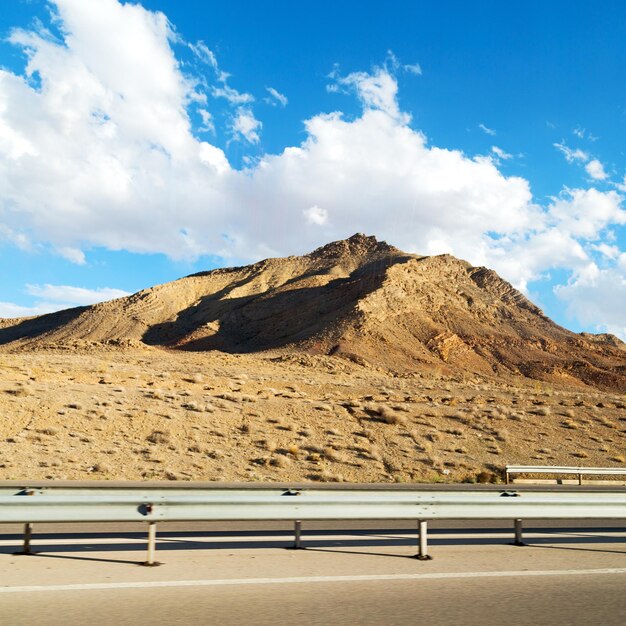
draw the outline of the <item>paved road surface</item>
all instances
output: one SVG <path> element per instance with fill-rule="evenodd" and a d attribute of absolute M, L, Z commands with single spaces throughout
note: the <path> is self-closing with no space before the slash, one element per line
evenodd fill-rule
<path fill-rule="evenodd" d="M 84 527 L 55 527 L 64 533 L 58 536 L 44 534 L 53 527 L 36 528 L 35 545 L 43 552 L 31 558 L 11 555 L 19 545 L 18 527 L 0 527 L 0 625 L 8 625 L 217 624 L 437 624 L 619 625 L 626 623 L 626 524 L 600 522 L 597 529 L 587 529 L 584 523 L 563 522 L 563 530 L 545 533 L 546 522 L 531 524 L 542 532 L 528 532 L 524 538 L 532 545 L 520 548 L 509 545 L 510 531 L 502 535 L 502 523 L 445 523 L 446 530 L 432 529 L 431 538 L 432 561 L 422 562 L 410 558 L 415 552 L 415 532 L 402 522 L 382 531 L 374 529 L 381 524 L 359 524 L 335 523 L 331 531 L 321 532 L 311 525 L 305 536 L 306 551 L 286 550 L 290 535 L 273 532 L 264 524 L 254 533 L 238 530 L 247 526 L 231 526 L 227 537 L 213 525 L 161 525 L 158 555 L 166 564 L 148 569 L 136 564 L 145 558 L 143 537 L 132 527 L 114 536 L 102 533 L 103 525 Z"/>

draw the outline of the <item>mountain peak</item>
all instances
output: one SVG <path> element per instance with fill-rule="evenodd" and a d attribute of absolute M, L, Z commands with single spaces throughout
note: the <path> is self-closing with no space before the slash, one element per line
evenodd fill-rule
<path fill-rule="evenodd" d="M 353 257 L 365 257 L 384 254 L 400 254 L 405 255 L 401 251 L 383 241 L 379 241 L 375 236 L 368 236 L 362 233 L 356 233 L 347 239 L 335 241 L 320 247 L 315 250 L 307 256 L 319 259 L 319 258 L 340 257 L 344 256 Z"/>
<path fill-rule="evenodd" d="M 273 259 L 245 267 L 216 270 L 184 278 L 113 301 L 0 325 L 0 345 L 10 350 L 92 345 L 120 348 L 133 345 L 203 352 L 214 350 L 233 353 L 266 352 L 324 354 L 351 360 L 359 365 L 409 373 L 427 369 L 501 377 L 522 376 L 551 382 L 623 390 L 626 386 L 623 351 L 609 336 L 601 341 L 577 335 L 555 324 L 524 296 L 490 269 L 474 267 L 449 255 L 426 257 L 407 254 L 372 236 L 357 233 L 346 239 L 332 242 L 305 256 Z"/>

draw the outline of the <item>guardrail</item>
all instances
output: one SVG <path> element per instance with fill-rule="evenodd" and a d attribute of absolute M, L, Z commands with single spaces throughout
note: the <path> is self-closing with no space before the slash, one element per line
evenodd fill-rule
<path fill-rule="evenodd" d="M 475 519 L 514 520 L 515 545 L 522 545 L 522 519 L 581 519 L 585 518 L 626 519 L 626 493 L 557 493 L 553 491 L 535 492 L 474 492 L 375 491 L 341 490 L 325 491 L 285 490 L 280 494 L 240 490 L 237 494 L 206 490 L 200 495 L 165 495 L 147 491 L 128 495 L 43 495 L 31 492 L 27 495 L 0 496 L 0 522 L 25 523 L 23 554 L 31 554 L 32 524 L 46 522 L 124 522 L 143 521 L 148 523 L 148 554 L 145 565 L 155 565 L 156 525 L 159 521 L 289 520 L 295 523 L 295 548 L 301 548 L 301 524 L 303 520 L 367 520 L 412 519 L 418 521 L 419 549 L 416 558 L 423 560 L 429 559 L 427 544 L 427 521 L 437 519 Z"/>
<path fill-rule="evenodd" d="M 591 467 L 561 466 L 528 466 L 508 465 L 505 467 L 506 483 L 510 485 L 510 474 L 542 474 L 565 475 L 577 475 L 578 479 L 579 485 L 583 485 L 582 476 L 587 475 L 599 476 L 606 475 L 622 475 L 626 476 L 626 468 L 617 468 L 613 467 L 609 468 Z"/>

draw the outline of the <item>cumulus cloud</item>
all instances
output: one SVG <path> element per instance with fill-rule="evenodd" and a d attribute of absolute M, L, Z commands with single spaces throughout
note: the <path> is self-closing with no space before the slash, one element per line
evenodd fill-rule
<path fill-rule="evenodd" d="M 527 179 L 503 175 L 497 164 L 509 155 L 495 146 L 491 156 L 474 156 L 432 145 L 424 134 L 411 125 L 411 116 L 399 105 L 397 72 L 402 70 L 395 57 L 369 71 L 331 74 L 330 90 L 355 94 L 362 106 L 361 114 L 349 120 L 339 111 L 314 115 L 304 123 L 304 141 L 277 154 L 262 154 L 235 170 L 219 147 L 197 137 L 200 130 L 212 130 L 213 117 L 203 93 L 227 100 L 232 107 L 231 136 L 258 145 L 262 126 L 249 105 L 252 95 L 231 88 L 212 51 L 200 41 L 191 52 L 214 73 L 218 84 L 199 90 L 199 81 L 184 74 L 172 48 L 172 28 L 163 14 L 113 0 L 56 0 L 61 41 L 31 30 L 13 31 L 11 41 L 23 51 L 29 61 L 24 76 L 0 69 L 0 235 L 18 245 L 46 243 L 74 262 L 81 263 L 84 245 L 137 252 L 162 252 L 176 259 L 192 259 L 204 254 L 241 260 L 304 252 L 333 238 L 347 237 L 357 231 L 372 233 L 410 252 L 425 253 L 451 252 L 476 264 L 490 265 L 523 289 L 552 268 L 563 268 L 578 276 L 612 227 L 625 223 L 619 193 L 585 189 L 566 190 L 543 207 L 534 202 Z M 567 159 L 580 160 L 580 155 L 559 143 Z M 192 113 L 202 120 L 201 128 L 193 130 Z M 574 288 L 560 294 L 575 300 Z M 496 132 L 481 124 L 487 135 Z M 601 310 L 595 322 L 603 322 Z"/>
<path fill-rule="evenodd" d="M 495 130 L 488 127 L 482 123 L 478 124 L 479 129 L 483 131 L 486 134 L 490 136 L 494 136 L 497 134 Z"/>
<path fill-rule="evenodd" d="M 604 180 L 608 178 L 608 175 L 605 171 L 602 163 L 596 159 L 592 159 L 585 165 L 585 169 L 590 176 L 595 180 Z"/>
<path fill-rule="evenodd" d="M 407 124 L 410 120 L 410 115 L 400 111 L 397 99 L 398 85 L 394 76 L 384 67 L 375 67 L 371 73 L 361 71 L 342 76 L 336 69 L 329 77 L 334 80 L 335 86 L 353 90 L 361 101 L 366 110 L 379 110 L 402 123 Z"/>
<path fill-rule="evenodd" d="M 259 132 L 262 125 L 260 121 L 256 119 L 254 115 L 250 109 L 242 107 L 238 109 L 232 125 L 233 137 L 237 139 L 242 138 L 251 143 L 258 143 L 260 139 Z"/>
<path fill-rule="evenodd" d="M 610 332 L 626 340 L 626 319 L 624 307 L 626 300 L 626 253 L 622 253 L 614 267 L 606 269 L 601 269 L 594 263 L 589 264 L 579 272 L 565 286 L 557 286 L 555 290 L 558 296 L 565 301 L 569 314 L 584 323 L 593 327 L 597 330 Z"/>
<path fill-rule="evenodd" d="M 316 205 L 304 210 L 303 213 L 307 222 L 310 224 L 323 225 L 328 221 L 328 211 Z"/>

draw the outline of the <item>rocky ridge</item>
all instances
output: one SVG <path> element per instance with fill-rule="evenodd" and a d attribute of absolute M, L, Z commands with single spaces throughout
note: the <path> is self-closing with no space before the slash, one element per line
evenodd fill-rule
<path fill-rule="evenodd" d="M 346 359 L 362 367 L 378 368 L 404 375 L 427 371 L 459 375 L 478 374 L 507 379 L 521 376 L 553 383 L 618 391 L 626 388 L 626 349 L 617 337 L 571 333 L 548 319 L 539 308 L 490 269 L 477 268 L 450 255 L 428 257 L 408 254 L 372 237 L 358 234 L 346 240 L 331 243 L 303 256 L 266 260 L 247 266 L 199 273 L 109 302 L 21 320 L 0 320 L 0 345 L 4 351 L 25 351 L 58 348 L 70 349 L 97 346 L 118 349 L 142 347 L 197 352 L 219 351 L 229 353 L 305 353 Z"/>

